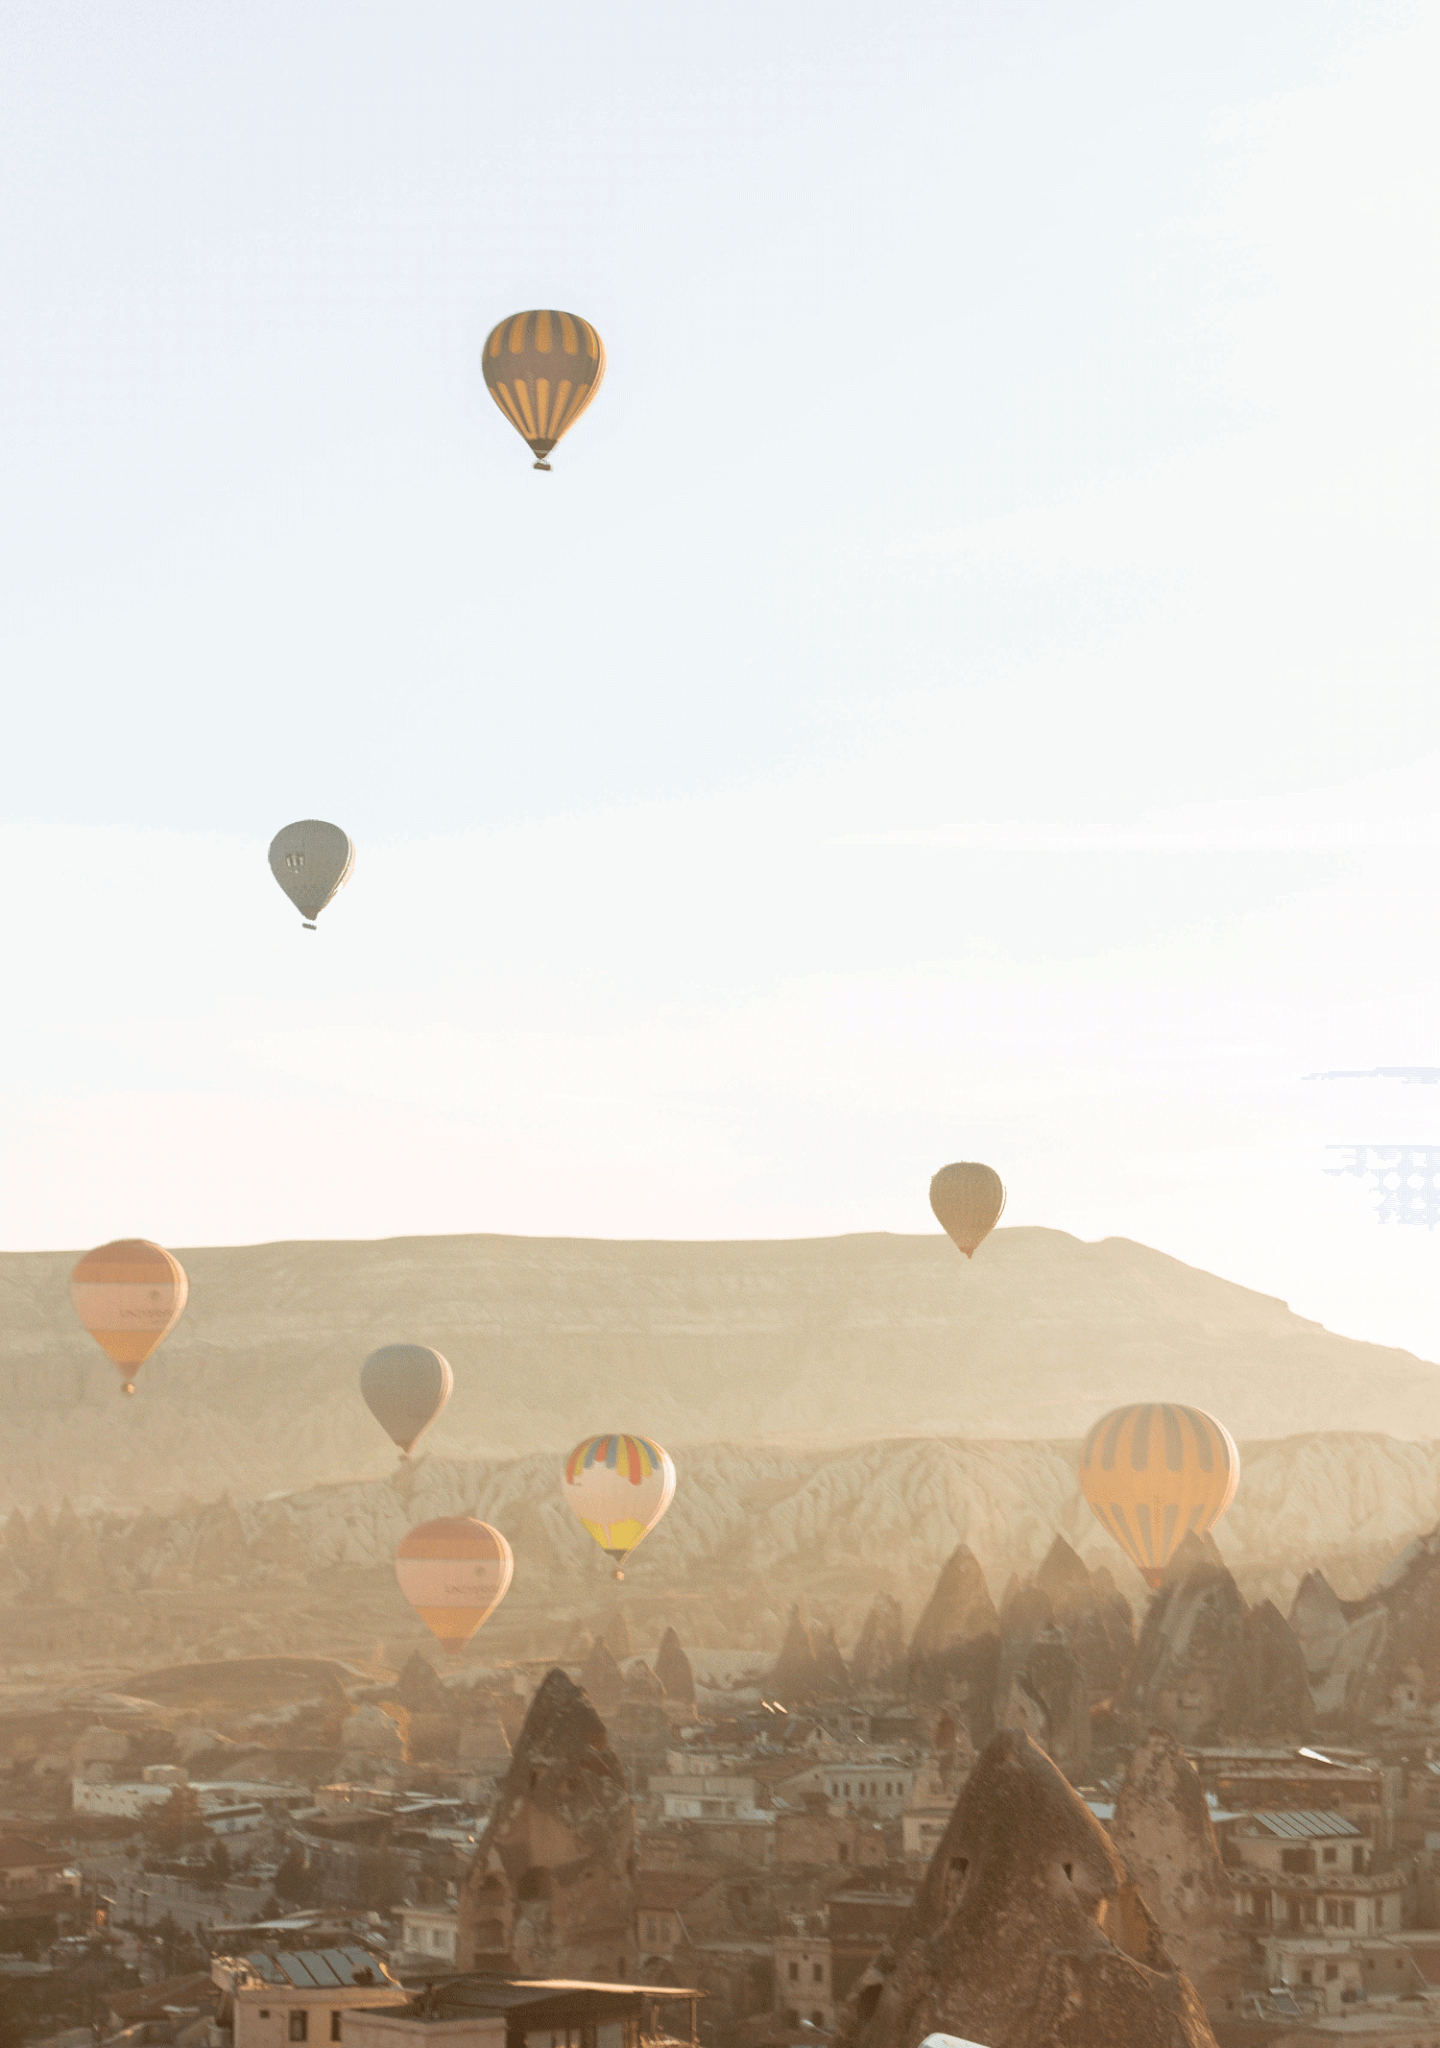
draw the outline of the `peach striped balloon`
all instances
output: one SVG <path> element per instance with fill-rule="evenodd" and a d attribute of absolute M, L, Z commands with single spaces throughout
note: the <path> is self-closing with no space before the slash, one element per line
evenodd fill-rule
<path fill-rule="evenodd" d="M 493 1527 L 473 1517 L 444 1517 L 416 1527 L 403 1538 L 396 1552 L 395 1570 L 402 1594 L 449 1655 L 457 1654 L 491 1615 L 507 1592 L 513 1573 L 513 1554 L 507 1540 Z"/>
<path fill-rule="evenodd" d="M 188 1279 L 177 1258 L 156 1243 L 144 1240 L 117 1240 L 86 1253 L 76 1264 L 71 1273 L 72 1302 L 82 1324 L 121 1371 L 123 1394 L 134 1393 L 134 1373 L 163 1341 L 183 1313 L 188 1295 Z"/>

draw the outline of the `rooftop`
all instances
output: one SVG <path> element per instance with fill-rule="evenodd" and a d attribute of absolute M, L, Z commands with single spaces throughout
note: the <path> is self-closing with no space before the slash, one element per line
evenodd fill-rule
<path fill-rule="evenodd" d="M 344 1987 L 362 1987 L 370 1982 L 380 1987 L 388 1981 L 386 1974 L 374 1955 L 359 1945 L 340 1948 L 249 1953 L 242 1959 L 261 1981 L 278 1986 L 288 1985 L 298 1989 Z"/>
<path fill-rule="evenodd" d="M 1296 1838 L 1339 1837 L 1363 1839 L 1361 1831 L 1355 1824 L 1336 1811 L 1279 1809 L 1257 1812 L 1250 1816 L 1252 1827 L 1275 1837 Z"/>

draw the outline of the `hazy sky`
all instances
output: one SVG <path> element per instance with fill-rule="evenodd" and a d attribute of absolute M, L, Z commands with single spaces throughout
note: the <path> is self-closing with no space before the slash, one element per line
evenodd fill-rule
<path fill-rule="evenodd" d="M 1009 1221 L 1134 1237 L 1290 1300 L 1302 1314 L 1440 1357 L 1436 1239 L 1372 1222 L 1359 1187 L 1323 1176 L 1331 1142 L 1440 1139 L 1440 1089 L 1300 1080 L 1315 1068 L 1439 1061 L 1440 708 L 1436 566 L 1440 11 L 1356 0 L 1217 0 L 1189 7 L 1033 0 L 732 0 L 726 5 L 110 4 L 12 0 L 0 19 L 0 367 L 7 984 L 0 1242 L 73 1246 L 132 1232 L 174 1243 L 442 1231 L 731 1236 L 929 1228 L 928 1174 L 953 1156 L 990 1159 L 1011 1186 Z M 537 303 L 582 311 L 607 341 L 607 382 L 545 477 L 484 395 L 478 345 L 499 316 Z M 268 838 L 299 815 L 335 818 L 358 843 L 354 880 L 309 936 L 265 868 Z"/>

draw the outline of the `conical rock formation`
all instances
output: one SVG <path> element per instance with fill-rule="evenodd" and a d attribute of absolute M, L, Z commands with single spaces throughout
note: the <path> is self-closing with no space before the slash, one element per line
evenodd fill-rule
<path fill-rule="evenodd" d="M 694 1708 L 696 1703 L 695 1685 L 692 1667 L 673 1627 L 667 1627 L 661 1640 L 655 1662 L 655 1669 L 667 1702 L 676 1706 Z"/>
<path fill-rule="evenodd" d="M 496 1967 L 532 1978 L 621 1979 L 633 1964 L 635 1814 L 620 1762 L 609 1745 L 605 1727 L 585 1693 L 559 1668 L 550 1670 L 534 1696 L 489 1823 L 461 1886 L 458 1955 L 459 1968 Z"/>
<path fill-rule="evenodd" d="M 979 1565 L 969 1547 L 961 1543 L 945 1563 L 912 1637 L 906 1661 L 909 1695 L 920 1704 L 944 1701 L 961 1714 L 976 1745 L 984 1743 L 993 1731 L 1000 1644 L 998 1619 Z"/>
<path fill-rule="evenodd" d="M 836 2048 L 915 2048 L 932 2031 L 997 2048 L 1214 2048 L 1214 2039 L 1193 1986 L 1172 1967 L 1156 1929 L 1107 1835 L 1050 1760 L 1026 1736 L 1007 1731 L 996 1736 L 977 1763 L 936 1852 L 905 1928 L 854 1987 L 837 2032 Z"/>
<path fill-rule="evenodd" d="M 1153 1729 L 1133 1753 L 1118 1798 L 1110 1835 L 1159 1929 L 1170 1956 L 1189 1978 L 1212 2017 L 1239 2015 L 1241 1981 L 1246 1959 L 1246 1941 L 1235 1926 L 1233 1892 L 1223 1864 L 1199 1778 L 1171 1733 Z"/>
<path fill-rule="evenodd" d="M 905 1686 L 905 1645 L 902 1610 L 899 1601 L 889 1594 L 883 1592 L 876 1595 L 861 1630 L 849 1667 L 850 1682 L 856 1691 L 886 1696 L 903 1694 Z"/>

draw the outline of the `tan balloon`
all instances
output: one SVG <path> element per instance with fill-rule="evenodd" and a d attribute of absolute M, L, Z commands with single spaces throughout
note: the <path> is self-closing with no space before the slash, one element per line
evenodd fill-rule
<path fill-rule="evenodd" d="M 1235 1496 L 1240 1472 L 1239 1452 L 1226 1427 L 1204 1411 L 1178 1404 L 1137 1403 L 1111 1411 L 1090 1429 L 1082 1449 L 1080 1475 L 1082 1490 L 1096 1517 L 1136 1565 L 1151 1587 L 1158 1587 L 1171 1557 L 1187 1533 L 1203 1534 L 1216 1524 Z"/>
<path fill-rule="evenodd" d="M 938 1221 L 968 1260 L 997 1223 L 1006 1203 L 1006 1191 L 997 1173 L 988 1166 L 973 1162 L 954 1162 L 937 1171 L 930 1185 L 930 1203 Z"/>
<path fill-rule="evenodd" d="M 177 1258 L 156 1243 L 144 1240 L 124 1240 L 111 1242 L 84 1255 L 71 1271 L 72 1302 L 82 1324 L 121 1371 L 123 1394 L 134 1393 L 134 1374 L 168 1334 L 182 1314 L 188 1297 L 188 1279 Z"/>

